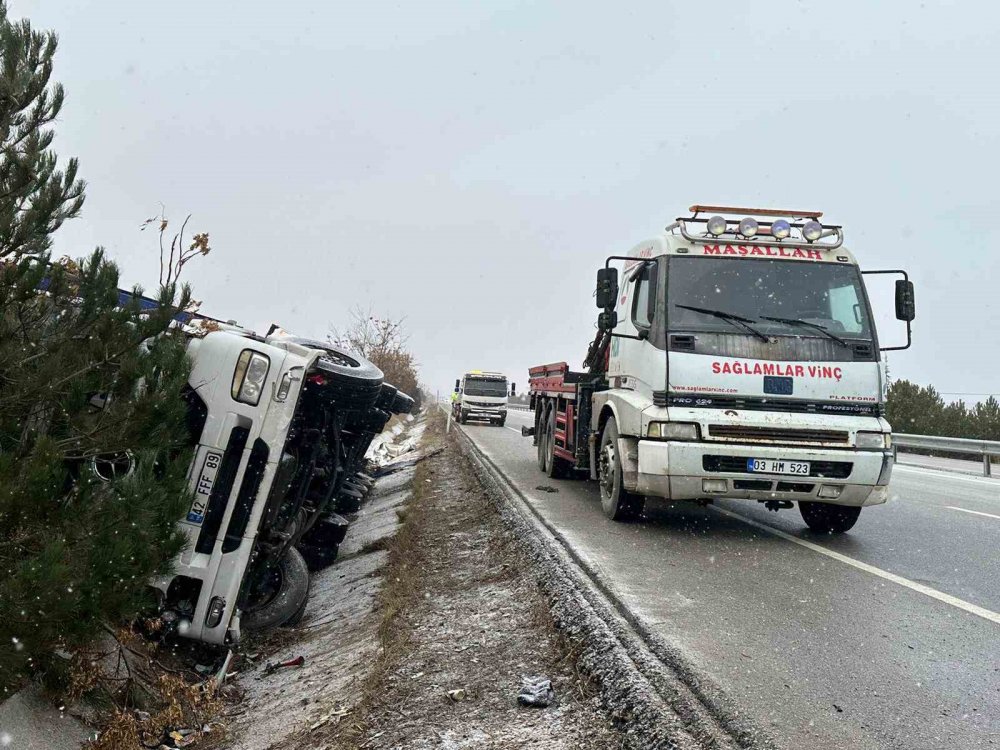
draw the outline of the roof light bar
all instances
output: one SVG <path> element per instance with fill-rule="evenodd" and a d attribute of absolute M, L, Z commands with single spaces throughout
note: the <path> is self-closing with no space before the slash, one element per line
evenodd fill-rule
<path fill-rule="evenodd" d="M 708 241 L 724 244 L 757 245 L 763 246 L 774 245 L 796 248 L 810 248 L 830 250 L 838 248 L 843 244 L 843 230 L 839 225 L 828 225 L 818 222 L 823 212 L 714 206 L 696 204 L 690 207 L 691 217 L 678 217 L 676 222 L 668 231 L 679 228 L 683 237 L 692 243 Z M 751 216 L 780 217 L 772 221 L 757 221 Z M 728 218 L 721 214 L 743 214 L 741 218 Z M 705 228 L 695 231 L 689 224 L 696 224 Z M 714 212 L 710 217 L 698 216 L 704 212 Z M 793 235 L 793 229 L 799 230 Z"/>

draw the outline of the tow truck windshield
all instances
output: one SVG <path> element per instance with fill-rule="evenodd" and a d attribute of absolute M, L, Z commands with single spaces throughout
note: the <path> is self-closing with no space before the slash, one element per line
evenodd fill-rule
<path fill-rule="evenodd" d="M 506 381 L 498 379 L 484 379 L 466 378 L 465 385 L 464 394 L 470 396 L 493 397 L 504 397 L 507 393 L 507 388 Z"/>
<path fill-rule="evenodd" d="M 855 265 L 772 260 L 684 257 L 672 257 L 669 262 L 667 291 L 668 326 L 669 330 L 732 332 L 735 324 L 745 326 L 747 334 L 789 335 L 827 338 L 843 344 L 845 339 L 872 340 L 870 314 L 858 269 Z"/>

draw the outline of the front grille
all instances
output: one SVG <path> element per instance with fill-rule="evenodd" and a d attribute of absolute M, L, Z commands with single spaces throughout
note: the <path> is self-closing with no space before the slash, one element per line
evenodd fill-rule
<path fill-rule="evenodd" d="M 507 405 L 503 403 L 485 402 L 478 401 L 468 400 L 465 403 L 470 406 L 480 408 L 499 408 Z"/>
<path fill-rule="evenodd" d="M 812 402 L 803 400 L 754 397 L 730 397 L 705 394 L 674 395 L 665 396 L 667 403 L 658 405 L 675 406 L 691 408 L 702 408 L 800 413 L 814 413 L 871 416 L 882 416 L 884 409 L 882 404 L 838 402 Z M 654 391 L 654 403 L 657 395 Z"/>
<path fill-rule="evenodd" d="M 776 491 L 781 492 L 790 492 L 811 493 L 814 488 L 814 484 L 794 482 L 786 482 L 782 481 L 777 483 Z"/>
<path fill-rule="evenodd" d="M 709 434 L 713 437 L 746 441 L 769 441 L 787 443 L 828 443 L 849 444 L 849 435 L 848 431 L 813 429 L 765 427 L 743 425 L 709 425 Z"/>
<path fill-rule="evenodd" d="M 222 551 L 228 553 L 238 549 L 241 544 L 258 495 L 260 485 L 267 467 L 267 460 L 269 456 L 268 443 L 257 437 L 251 450 L 238 494 L 235 508 L 231 516 L 223 542 Z"/>
<path fill-rule="evenodd" d="M 712 332 L 672 333 L 668 340 L 670 350 L 691 352 L 716 357 L 770 361 L 803 362 L 873 361 L 877 355 L 870 341 L 848 339 L 852 349 L 846 349 L 839 343 L 829 338 L 810 335 L 779 335 L 764 342 L 745 333 L 734 332 Z M 861 345 L 855 350 L 854 344 Z"/>
<path fill-rule="evenodd" d="M 772 482 L 764 480 L 733 480 L 733 487 L 735 490 L 756 491 L 770 491 L 772 487 Z"/>
<path fill-rule="evenodd" d="M 196 552 L 209 555 L 213 552 L 218 533 L 228 506 L 230 497 L 249 436 L 249 429 L 244 427 L 233 427 L 217 473 L 207 504 L 202 525 L 195 547 Z"/>
<path fill-rule="evenodd" d="M 704 470 L 709 472 L 734 473 L 747 474 L 747 457 L 735 456 L 705 455 L 702 460 Z M 845 479 L 849 477 L 853 468 L 853 462 L 833 461 L 810 461 L 810 477 L 837 479 Z"/>

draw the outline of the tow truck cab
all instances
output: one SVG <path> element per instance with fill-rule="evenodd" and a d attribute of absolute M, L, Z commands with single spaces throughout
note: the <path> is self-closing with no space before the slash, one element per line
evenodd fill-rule
<path fill-rule="evenodd" d="M 508 396 L 515 396 L 515 384 L 508 385 L 507 377 L 501 373 L 477 370 L 473 370 L 465 373 L 462 377 L 456 380 L 455 387 L 456 397 L 453 401 L 453 417 L 462 424 L 470 420 L 488 420 L 491 424 L 504 425 L 506 419 Z"/>
<path fill-rule="evenodd" d="M 843 243 L 842 227 L 819 223 L 821 213 L 693 206 L 691 216 L 680 218 L 661 235 L 634 247 L 626 256 L 610 256 L 598 274 L 599 332 L 588 355 L 589 373 L 571 373 L 563 364 L 531 369 L 532 402 L 536 407 L 536 442 L 559 468 L 583 468 L 601 482 L 604 510 L 615 519 L 637 515 L 645 496 L 706 502 L 721 496 L 757 500 L 776 510 L 797 503 L 810 528 L 841 532 L 853 525 L 862 506 L 885 503 L 892 468 L 891 429 L 884 417 L 885 369 L 861 269 Z M 906 322 L 907 342 L 914 313 L 912 285 L 903 271 L 884 271 L 902 276 L 896 283 L 896 316 Z M 611 263 L 622 262 L 622 278 Z"/>

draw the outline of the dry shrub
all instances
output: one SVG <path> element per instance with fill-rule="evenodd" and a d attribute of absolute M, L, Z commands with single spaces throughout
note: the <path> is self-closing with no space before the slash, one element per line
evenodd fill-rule
<path fill-rule="evenodd" d="M 404 318 L 392 319 L 376 316 L 371 310 L 365 311 L 356 306 L 350 313 L 351 321 L 348 328 L 343 331 L 332 329 L 329 338 L 337 345 L 357 352 L 369 360 L 383 371 L 386 381 L 415 399 L 419 399 L 419 390 L 417 380 L 417 363 L 407 347 L 409 337 L 404 328 Z"/>

